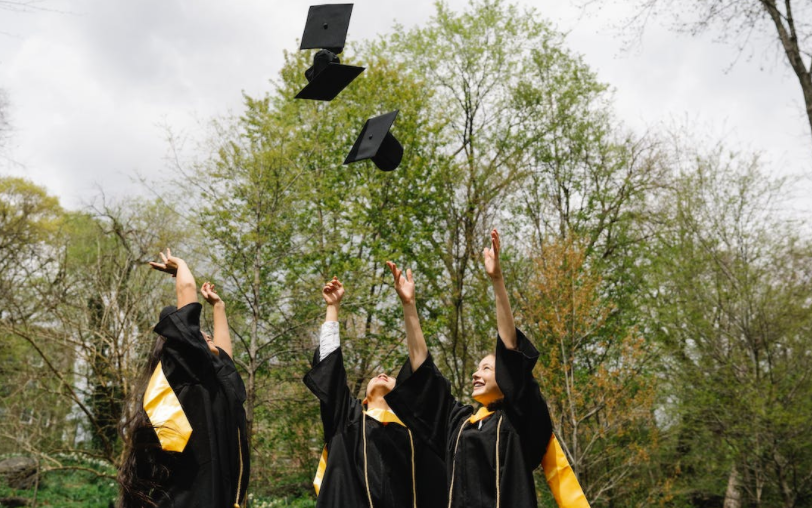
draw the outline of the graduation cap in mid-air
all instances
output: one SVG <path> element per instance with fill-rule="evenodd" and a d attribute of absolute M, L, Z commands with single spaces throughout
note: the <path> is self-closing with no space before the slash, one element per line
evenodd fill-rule
<path fill-rule="evenodd" d="M 301 43 L 300 49 L 321 49 L 315 54 L 313 65 L 304 74 L 309 83 L 295 96 L 296 98 L 329 101 L 333 99 L 366 68 L 341 64 L 338 56 L 343 50 L 349 25 L 353 4 L 327 4 L 310 7 Z"/>
<path fill-rule="evenodd" d="M 400 111 L 396 110 L 386 114 L 368 119 L 356 140 L 350 152 L 344 162 L 346 164 L 370 158 L 381 171 L 391 171 L 397 168 L 403 157 L 403 147 L 389 131 Z"/>

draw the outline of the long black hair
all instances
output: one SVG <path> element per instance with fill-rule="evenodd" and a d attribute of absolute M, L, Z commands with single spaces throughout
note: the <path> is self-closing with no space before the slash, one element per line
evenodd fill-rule
<path fill-rule="evenodd" d="M 165 484 L 169 474 L 167 456 L 162 450 L 153 426 L 143 408 L 143 398 L 150 379 L 160 360 L 166 339 L 159 334 L 156 338 L 148 358 L 142 367 L 125 406 L 129 416 L 124 418 L 118 428 L 125 446 L 123 458 L 118 474 L 118 482 L 120 486 L 119 508 L 136 508 L 157 506 L 154 500 Z M 160 318 L 162 319 L 176 310 L 175 306 L 168 306 L 161 311 Z"/>

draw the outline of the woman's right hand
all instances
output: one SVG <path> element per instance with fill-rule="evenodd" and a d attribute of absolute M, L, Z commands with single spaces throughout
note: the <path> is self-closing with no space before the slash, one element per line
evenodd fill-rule
<path fill-rule="evenodd" d="M 180 265 L 186 263 L 180 258 L 171 255 L 171 250 L 167 247 L 166 254 L 159 252 L 163 262 L 161 263 L 153 262 L 149 262 L 150 266 L 154 269 L 168 273 L 174 277 L 176 276 Z"/>
<path fill-rule="evenodd" d="M 345 293 L 345 290 L 342 284 L 335 275 L 332 280 L 327 282 L 323 288 L 322 293 L 322 297 L 328 306 L 338 306 Z"/>
<path fill-rule="evenodd" d="M 407 269 L 405 277 L 402 270 L 398 269 L 396 265 L 391 261 L 387 261 L 386 264 L 394 276 L 394 287 L 403 305 L 410 304 L 415 302 L 415 285 L 411 269 Z"/>
<path fill-rule="evenodd" d="M 210 305 L 214 306 L 219 303 L 223 305 L 223 301 L 215 291 L 215 285 L 207 281 L 202 284 L 200 291 L 202 296 Z"/>

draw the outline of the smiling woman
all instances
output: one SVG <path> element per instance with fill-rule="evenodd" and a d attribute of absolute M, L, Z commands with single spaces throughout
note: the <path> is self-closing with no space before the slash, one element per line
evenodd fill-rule
<path fill-rule="evenodd" d="M 492 282 L 495 295 L 498 333 L 496 352 L 483 358 L 472 378 L 472 397 L 482 405 L 475 414 L 471 406 L 461 404 L 452 396 L 449 383 L 438 370 L 427 350 L 414 303 L 414 284 L 410 270 L 405 277 L 393 264 L 389 264 L 395 278 L 395 286 L 403 304 L 410 357 L 399 374 L 397 386 L 387 397 L 387 401 L 409 427 L 445 457 L 448 480 L 448 506 L 462 508 L 530 508 L 538 506 L 533 472 L 539 465 L 543 466 L 556 500 L 561 508 L 588 508 L 588 503 L 555 439 L 548 409 L 532 373 L 540 353 L 515 325 L 499 261 L 500 238 L 495 228 L 491 233 L 491 248 L 483 251 L 485 269 Z"/>

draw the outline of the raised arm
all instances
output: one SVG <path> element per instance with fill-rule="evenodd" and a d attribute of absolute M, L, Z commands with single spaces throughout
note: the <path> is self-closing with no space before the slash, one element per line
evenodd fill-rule
<path fill-rule="evenodd" d="M 153 331 L 166 338 L 161 358 L 164 372 L 171 383 L 183 383 L 192 380 L 196 382 L 208 382 L 214 379 L 214 373 L 211 361 L 211 352 L 200 330 L 200 322 L 201 306 L 197 301 L 196 287 L 194 278 L 186 263 L 181 259 L 173 256 L 168 248 L 166 254 L 161 253 L 162 263 L 150 262 L 151 268 L 171 274 L 176 280 L 177 310 L 162 319 Z"/>
<path fill-rule="evenodd" d="M 152 262 L 149 263 L 152 268 L 171 274 L 176 280 L 177 307 L 181 308 L 188 304 L 197 301 L 196 286 L 195 279 L 185 261 L 177 257 L 172 256 L 170 249 L 168 247 L 166 253 L 161 252 L 162 263 Z"/>
<path fill-rule="evenodd" d="M 213 339 L 214 345 L 218 347 L 228 354 L 229 358 L 233 356 L 233 346 L 229 330 L 224 301 L 217 294 L 214 289 L 214 285 L 209 282 L 205 282 L 201 287 L 201 295 L 213 307 Z"/>
<path fill-rule="evenodd" d="M 361 403 L 349 392 L 339 338 L 338 313 L 344 293 L 344 288 L 340 281 L 335 277 L 326 283 L 322 290 L 322 296 L 326 305 L 326 317 L 322 326 L 317 354 L 314 358 L 312 368 L 304 377 L 304 383 L 320 401 L 322 423 L 327 441 L 351 419 L 352 415 L 360 413 Z"/>
<path fill-rule="evenodd" d="M 340 308 L 340 304 L 345 292 L 345 290 L 341 282 L 334 276 L 332 280 L 327 282 L 322 290 L 322 296 L 326 305 L 326 311 L 325 322 L 322 326 L 320 337 L 319 351 L 320 361 L 327 357 L 328 355 L 340 347 L 338 316 Z"/>
<path fill-rule="evenodd" d="M 423 363 L 427 357 L 428 353 L 427 347 L 420 323 L 416 307 L 415 296 L 415 286 L 411 269 L 408 269 L 405 276 L 403 274 L 392 261 L 387 261 L 387 265 L 394 277 L 394 286 L 402 304 L 404 315 L 406 333 L 410 362 L 413 371 L 418 369 Z"/>
<path fill-rule="evenodd" d="M 483 256 L 486 272 L 491 280 L 494 290 L 496 307 L 497 327 L 499 335 L 508 349 L 515 350 L 517 347 L 517 338 L 514 320 L 499 260 L 500 244 L 499 232 L 494 228 L 491 232 L 491 248 L 485 248 L 483 251 Z"/>

